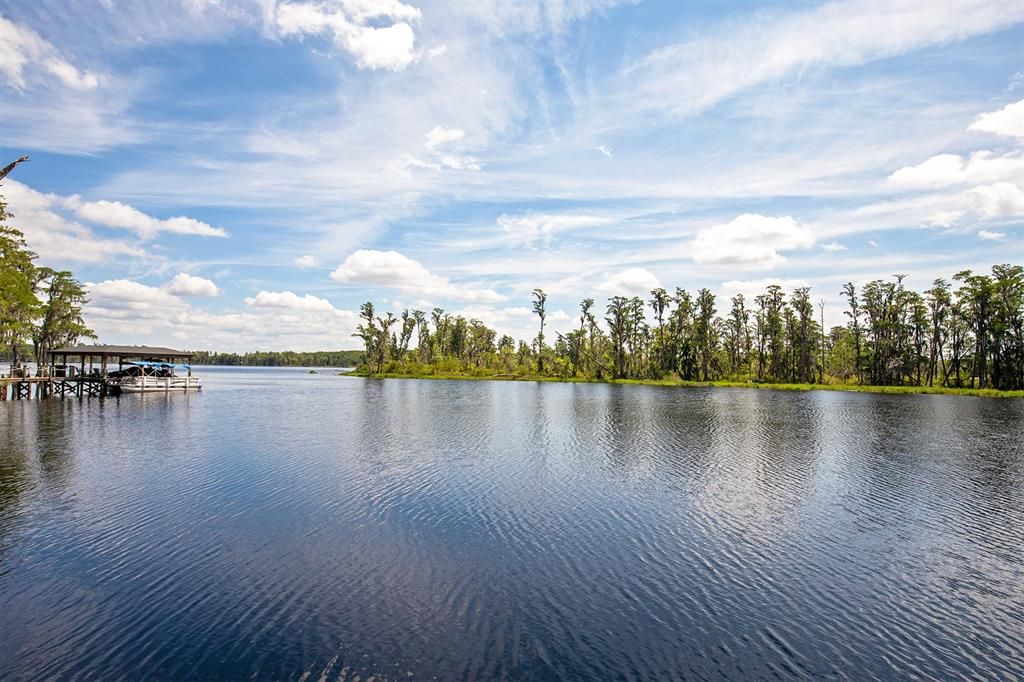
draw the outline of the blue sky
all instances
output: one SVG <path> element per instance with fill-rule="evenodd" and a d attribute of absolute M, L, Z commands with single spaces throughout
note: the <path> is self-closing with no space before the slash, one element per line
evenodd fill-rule
<path fill-rule="evenodd" d="M 4 160 L 31 154 L 0 189 L 43 264 L 73 270 L 90 288 L 89 320 L 104 342 L 146 343 L 240 351 L 353 347 L 357 306 L 370 299 L 384 310 L 444 307 L 525 339 L 535 333 L 528 294 L 537 286 L 548 291 L 553 326 L 567 328 L 584 296 L 643 295 L 654 286 L 713 289 L 720 297 L 756 292 L 768 282 L 811 286 L 830 323 L 842 323 L 840 285 L 904 273 L 919 290 L 959 270 L 1024 259 L 1024 2 L 771 3 L 461 2 L 213 0 L 0 0 L 0 151 Z"/>

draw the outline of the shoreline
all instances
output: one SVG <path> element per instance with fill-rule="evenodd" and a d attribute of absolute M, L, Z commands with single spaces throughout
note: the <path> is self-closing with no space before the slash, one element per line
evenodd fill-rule
<path fill-rule="evenodd" d="M 946 395 L 989 398 L 1024 398 L 1024 390 L 1004 391 L 993 389 L 943 387 L 937 386 L 877 386 L 853 384 L 815 384 L 763 383 L 732 381 L 687 381 L 675 379 L 593 379 L 575 377 L 569 378 L 504 374 L 480 376 L 461 374 L 436 374 L 370 373 L 356 370 L 351 372 L 341 372 L 337 375 L 376 379 L 389 379 L 530 382 L 609 384 L 694 388 L 739 388 L 786 391 L 837 391 L 884 394 L 931 395 Z"/>

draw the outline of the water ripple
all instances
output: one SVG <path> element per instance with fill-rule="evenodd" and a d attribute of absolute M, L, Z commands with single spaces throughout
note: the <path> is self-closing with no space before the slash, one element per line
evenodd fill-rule
<path fill-rule="evenodd" d="M 0 405 L 0 678 L 405 679 L 927 678 L 1024 677 L 1024 406 L 1021 402 L 909 396 L 516 383 L 371 381 L 281 370 L 209 370 L 203 394 L 127 396 L 115 400 L 13 401 Z"/>

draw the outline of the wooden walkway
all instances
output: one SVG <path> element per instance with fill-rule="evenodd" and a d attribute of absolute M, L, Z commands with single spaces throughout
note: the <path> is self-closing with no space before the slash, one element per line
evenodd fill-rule
<path fill-rule="evenodd" d="M 81 397 L 86 396 L 100 396 L 113 395 L 115 392 L 102 377 L 81 376 L 68 378 L 62 377 L 14 377 L 0 377 L 0 401 L 11 399 L 12 400 L 73 396 Z"/>

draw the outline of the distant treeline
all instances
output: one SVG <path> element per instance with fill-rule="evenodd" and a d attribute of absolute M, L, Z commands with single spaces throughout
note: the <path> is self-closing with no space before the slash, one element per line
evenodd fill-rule
<path fill-rule="evenodd" d="M 17 357 L 22 358 L 29 358 L 33 357 L 34 349 L 32 344 L 22 343 L 18 345 Z M 0 363 L 9 363 L 13 356 L 12 349 L 5 344 L 0 349 Z"/>
<path fill-rule="evenodd" d="M 242 354 L 205 351 L 197 351 L 192 362 L 197 365 L 250 366 L 283 367 L 354 367 L 364 362 L 365 352 L 357 350 L 341 350 L 335 351 L 297 352 L 290 351 L 276 352 L 254 352 Z"/>
<path fill-rule="evenodd" d="M 677 378 L 684 381 L 738 380 L 765 383 L 838 383 L 880 386 L 932 386 L 1024 390 L 1024 266 L 1006 264 L 993 266 L 990 274 L 959 271 L 950 280 L 939 278 L 921 293 L 904 286 L 905 275 L 868 282 L 858 289 L 851 282 L 842 287 L 847 324 L 824 328 L 822 300 L 815 301 L 808 286 L 789 291 L 772 284 L 750 301 L 739 293 L 723 305 L 710 290 L 653 289 L 648 300 L 618 296 L 608 299 L 603 316 L 593 298 L 582 301 L 575 329 L 566 333 L 546 334 L 546 293 L 539 289 L 533 291 L 533 312 L 537 315 L 538 335 L 528 342 L 501 335 L 479 320 L 452 315 L 437 307 L 430 314 L 417 310 L 378 316 L 372 303 L 362 305 L 359 332 L 369 361 L 360 368 L 367 374 L 506 376 L 531 376 L 570 379 L 655 380 Z"/>

